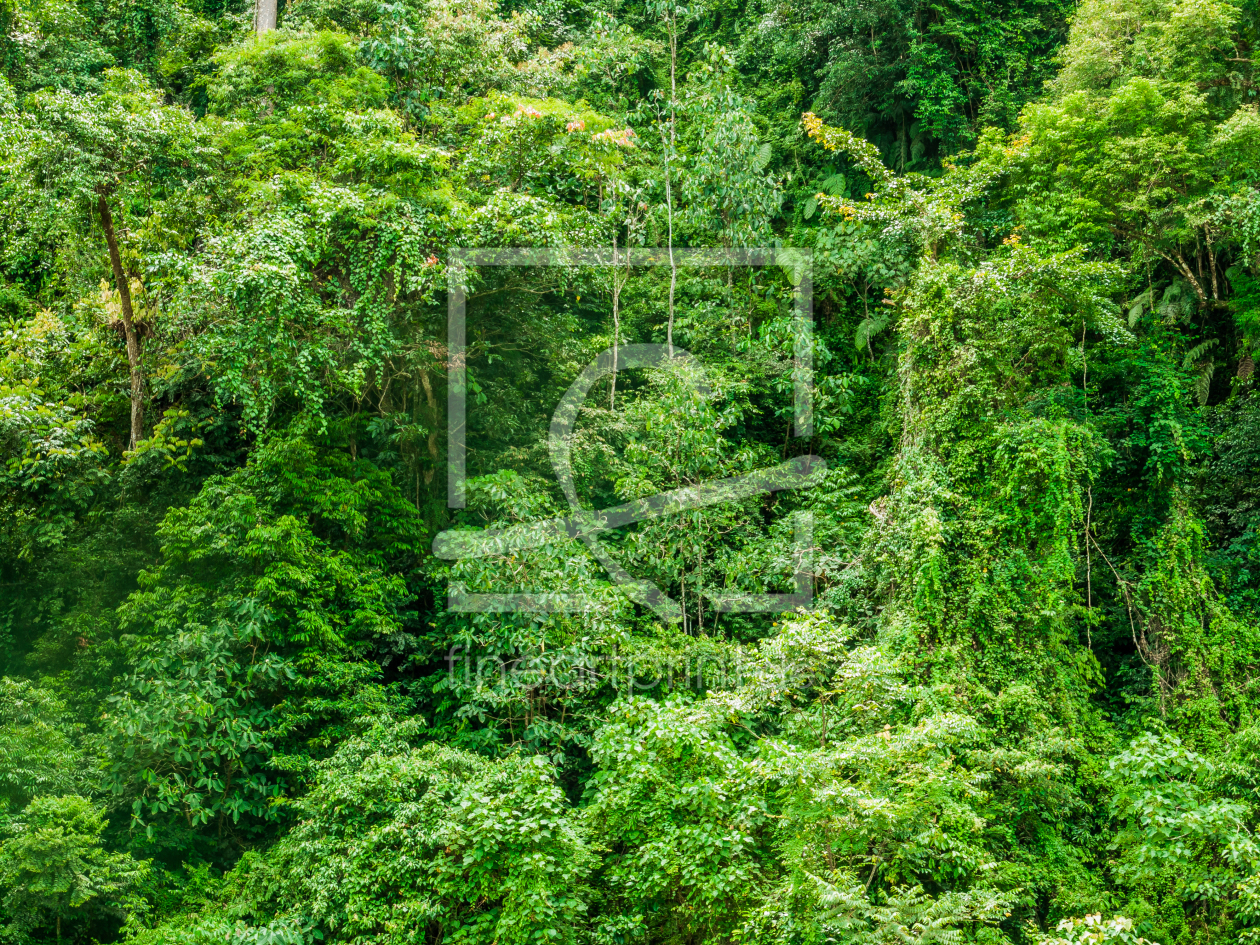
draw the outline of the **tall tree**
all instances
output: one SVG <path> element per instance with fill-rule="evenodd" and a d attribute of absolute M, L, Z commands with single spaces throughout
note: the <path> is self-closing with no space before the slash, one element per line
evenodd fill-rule
<path fill-rule="evenodd" d="M 66 218 L 84 217 L 98 221 L 108 252 L 112 274 L 118 294 L 130 376 L 130 416 L 129 445 L 133 449 L 143 436 L 144 382 L 140 331 L 131 294 L 131 282 L 138 274 L 130 270 L 123 229 L 116 220 L 120 213 L 125 218 L 131 196 L 142 191 L 147 205 L 167 188 L 179 186 L 195 170 L 198 133 L 191 116 L 184 109 L 165 105 L 162 96 L 138 73 L 128 70 L 108 70 L 100 93 L 77 95 L 64 90 L 48 90 L 29 97 L 25 109 L 9 116 L 0 145 L 0 159 L 15 179 L 17 199 L 34 207 L 51 202 L 65 211 Z"/>
<path fill-rule="evenodd" d="M 277 0 L 257 0 L 255 10 L 254 28 L 256 33 L 262 33 L 276 29 L 277 25 L 278 7 Z"/>

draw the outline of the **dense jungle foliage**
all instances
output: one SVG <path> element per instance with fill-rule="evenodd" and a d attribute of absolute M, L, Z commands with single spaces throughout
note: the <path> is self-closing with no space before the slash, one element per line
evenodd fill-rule
<path fill-rule="evenodd" d="M 764 943 L 1255 943 L 1260 941 L 1260 135 L 1258 0 L 287 0 L 271 30 L 247 0 L 0 0 L 0 942 L 162 945 Z M 442 532 L 512 526 L 736 477 L 809 453 L 827 461 L 811 486 L 675 512 L 603 534 L 600 554 L 678 603 L 672 612 L 626 592 L 590 547 L 558 537 L 484 557 L 438 558 Z M 647 368 L 631 360 L 593 385 L 569 439 L 576 498 L 558 485 L 547 441 L 552 411 L 583 368 L 612 346 L 676 344 L 676 357 Z M 656 265 L 452 266 L 454 247 L 653 249 Z M 448 504 L 447 384 L 454 359 L 466 370 L 467 504 Z M 731 611 L 729 601 L 792 591 L 798 571 L 812 572 L 813 606 L 780 613 Z M 794 429 L 794 351 L 808 349 L 814 368 L 812 432 Z M 527 593 L 566 607 L 470 612 L 457 602 L 465 592 Z M 770 264 L 680 264 L 681 247 L 770 248 Z M 446 328 L 451 287 L 466 298 L 466 348 L 452 357 Z M 812 291 L 812 336 L 792 315 Z"/>

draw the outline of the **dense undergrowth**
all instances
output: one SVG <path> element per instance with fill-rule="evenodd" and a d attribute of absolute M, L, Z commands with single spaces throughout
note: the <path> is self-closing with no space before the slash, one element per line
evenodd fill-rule
<path fill-rule="evenodd" d="M 240 0 L 0 0 L 0 941 L 217 945 L 532 943 L 1250 942 L 1260 937 L 1260 395 L 1260 105 L 1252 60 L 1260 31 L 1256 0 L 875 0 L 645 0 L 289 0 L 276 30 L 256 35 Z M 593 386 L 569 442 L 578 502 L 599 509 L 817 454 L 828 463 L 815 485 L 645 520 L 600 538 L 612 560 L 678 602 L 675 612 L 623 593 L 585 544 L 563 541 L 450 562 L 432 553 L 439 532 L 528 522 L 569 513 L 546 442 L 551 412 L 582 369 L 611 345 L 674 344 L 694 357 L 621 370 Z M 447 506 L 448 286 L 467 296 L 467 508 Z M 447 265 L 456 247 L 657 247 L 656 265 L 517 267 Z M 579 600 L 575 610 L 467 613 L 450 602 L 465 592 L 521 592 Z M 733 613 L 722 600 L 791 590 L 798 570 L 812 571 L 812 608 L 785 613 Z M 678 247 L 769 247 L 768 265 L 669 265 Z M 793 356 L 808 344 L 814 368 L 812 431 L 793 430 Z M 803 339 L 792 310 L 809 289 L 815 328 Z"/>

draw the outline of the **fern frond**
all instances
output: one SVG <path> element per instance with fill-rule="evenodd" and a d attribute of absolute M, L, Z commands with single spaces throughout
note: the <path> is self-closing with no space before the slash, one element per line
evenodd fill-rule
<path fill-rule="evenodd" d="M 1206 405 L 1209 399 L 1211 383 L 1215 370 L 1215 362 L 1210 360 L 1203 363 L 1195 385 L 1196 398 L 1200 406 Z"/>
<path fill-rule="evenodd" d="M 1200 360 L 1205 353 L 1210 350 L 1218 344 L 1217 339 L 1210 339 L 1195 346 L 1188 351 L 1185 356 L 1182 363 L 1182 370 L 1186 371 L 1190 370 L 1193 365 Z"/>
<path fill-rule="evenodd" d="M 846 179 L 842 173 L 834 173 L 826 178 L 820 186 L 825 191 L 833 196 L 839 196 L 842 194 L 846 184 Z"/>

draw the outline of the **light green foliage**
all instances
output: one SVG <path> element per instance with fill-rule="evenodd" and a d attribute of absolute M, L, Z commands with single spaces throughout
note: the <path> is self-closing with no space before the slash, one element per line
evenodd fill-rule
<path fill-rule="evenodd" d="M 14 556 L 29 557 L 37 547 L 56 546 L 63 541 L 74 515 L 92 495 L 93 478 L 99 483 L 104 477 L 97 470 L 97 463 L 105 448 L 93 435 L 93 425 L 71 406 L 48 398 L 48 394 L 33 382 L 0 387 L 0 433 L 13 450 L 0 478 L 8 511 L 5 543 Z"/>
<path fill-rule="evenodd" d="M 25 160 L 41 186 L 72 199 L 86 200 L 98 190 L 112 191 L 142 168 L 156 172 L 155 163 L 175 168 L 194 158 L 196 151 L 196 129 L 185 109 L 164 107 L 161 93 L 151 87 L 142 75 L 126 70 L 109 70 L 99 92 L 81 96 L 63 90 L 40 92 L 26 99 L 36 127 L 22 136 L 23 152 L 12 156 Z"/>
<path fill-rule="evenodd" d="M 129 228 L 126 218 L 134 200 L 141 218 L 148 216 L 141 207 L 157 195 L 178 199 L 190 177 L 210 159 L 202 131 L 185 108 L 170 106 L 142 74 L 126 69 L 107 69 L 96 92 L 77 93 L 62 89 L 47 89 L 25 96 L 19 108 L 6 109 L 0 119 L 0 159 L 9 182 L 5 210 L 5 252 L 16 263 L 35 266 L 49 274 L 73 266 L 80 249 L 76 241 L 97 238 L 97 202 L 103 198 L 113 204 L 118 228 L 125 233 Z M 120 249 L 126 270 L 134 273 L 133 246 L 124 238 Z M 31 254 L 44 255 L 44 259 L 30 259 Z"/>
<path fill-rule="evenodd" d="M 771 146 L 760 142 L 749 104 L 731 87 L 729 73 L 732 63 L 724 50 L 712 50 L 710 60 L 690 80 L 681 113 L 695 123 L 696 145 L 685 167 L 681 191 L 689 205 L 684 220 L 696 227 L 701 242 L 707 234 L 716 234 L 721 246 L 754 246 L 767 244 L 770 222 L 779 209 L 782 198 L 777 181 L 765 171 L 771 157 Z"/>
<path fill-rule="evenodd" d="M 1129 2 L 1125 0 L 1105 0 L 1083 4 L 1074 16 L 1072 40 L 1062 53 L 1063 69 L 1053 82 L 1059 91 L 1100 90 L 1135 74 L 1157 74 L 1174 81 L 1211 81 L 1236 71 L 1240 60 L 1229 53 L 1238 39 L 1236 31 L 1242 11 L 1237 5 L 1217 0 L 1184 0 L 1180 2 Z"/>
<path fill-rule="evenodd" d="M 73 728 L 67 724 L 64 705 L 52 694 L 25 681 L 3 677 L 0 681 L 0 793 L 6 806 L 0 813 L 0 819 L 7 819 L 26 805 L 37 795 L 62 795 L 90 785 L 92 778 L 90 761 L 75 744 Z"/>
<path fill-rule="evenodd" d="M 920 227 L 933 218 L 943 221 L 940 229 L 921 236 L 930 254 L 908 287 L 893 297 L 904 342 L 898 364 L 901 448 L 872 552 L 887 571 L 881 580 L 908 595 L 902 617 L 920 636 L 945 642 L 962 629 L 971 645 L 1015 646 L 1021 654 L 1004 653 L 1000 662 L 1032 658 L 1040 647 L 1063 638 L 1067 589 L 1075 577 L 1076 529 L 1084 522 L 1086 486 L 1101 458 L 1097 434 L 1055 403 L 1029 403 L 1027 391 L 1061 374 L 1079 318 L 1121 351 L 1132 340 L 1105 293 L 1118 285 L 1119 272 L 1110 265 L 1086 261 L 1078 252 L 1045 256 L 1013 239 L 977 267 L 935 257 L 942 253 L 966 238 L 962 208 L 995 184 L 1014 152 L 992 142 L 967 170 L 952 169 L 923 191 L 882 171 L 886 183 L 869 208 L 840 202 L 839 211 L 897 234 L 907 222 Z M 829 146 L 862 149 L 840 133 L 807 117 L 809 132 Z"/>
<path fill-rule="evenodd" d="M 1241 79 L 1238 56 L 1229 50 L 1237 42 L 1238 8 L 1227 1 L 1177 4 L 1087 4 L 1078 12 L 1059 85 L 1064 95 L 1028 109 L 1023 126 L 1035 143 L 1028 156 L 1036 170 L 1029 176 L 1021 217 L 1031 236 L 1051 236 L 1056 245 L 1109 243 L 1118 237 L 1146 254 L 1162 259 L 1193 287 L 1200 300 L 1222 298 L 1214 244 L 1230 239 L 1229 218 L 1221 213 L 1237 192 L 1248 193 L 1242 169 L 1254 165 L 1260 152 L 1260 129 L 1253 102 L 1231 90 Z M 1213 260 L 1211 273 L 1200 273 L 1185 244 L 1199 241 Z"/>
<path fill-rule="evenodd" d="M 1145 626 L 1137 642 L 1144 659 L 1153 663 L 1159 671 L 1161 701 L 1173 696 L 1178 700 L 1175 712 L 1186 715 L 1209 744 L 1225 733 L 1227 719 L 1242 719 L 1247 711 L 1231 697 L 1239 667 L 1250 664 L 1260 643 L 1254 629 L 1221 605 L 1217 589 L 1204 564 L 1205 554 L 1203 528 L 1179 495 L 1174 497 L 1167 522 L 1143 550 L 1150 563 L 1137 589 L 1137 600 L 1145 618 Z"/>
<path fill-rule="evenodd" d="M 594 757 L 600 769 L 591 786 L 595 793 L 588 811 L 600 834 L 620 839 L 605 867 L 613 890 L 624 890 L 606 910 L 611 916 L 644 924 L 652 911 L 681 928 L 664 929 L 664 940 L 725 934 L 737 916 L 752 904 L 766 876 L 764 833 L 770 820 L 751 770 L 718 727 L 702 716 L 687 716 L 685 704 L 629 703 L 615 708 L 595 739 Z"/>
<path fill-rule="evenodd" d="M 1133 933 L 1133 921 L 1120 915 L 1104 920 L 1100 913 L 1079 918 L 1063 919 L 1056 928 L 1058 935 L 1044 937 L 1043 941 L 1055 945 L 1094 945 L 1094 943 L 1119 942 L 1129 945 L 1146 945 L 1148 940 Z"/>
<path fill-rule="evenodd" d="M 594 859 L 586 834 L 543 757 L 510 756 L 498 762 L 435 744 L 416 746 L 419 725 L 381 718 L 344 742 L 334 756 L 317 766 L 311 792 L 296 805 L 296 825 L 265 859 L 241 864 L 232 911 L 258 917 L 267 928 L 319 928 L 322 941 L 366 943 L 477 942 L 573 942 L 586 904 L 585 880 Z M 221 927 L 218 915 L 195 918 L 191 940 L 197 941 Z M 190 941 L 189 932 L 173 930 L 141 939 L 152 943 Z"/>
<path fill-rule="evenodd" d="M 846 647 L 853 632 L 822 618 L 792 620 L 741 663 L 737 686 L 700 702 L 620 702 L 595 738 L 594 754 L 601 768 L 592 781 L 588 813 L 601 833 L 621 837 L 608 864 L 615 896 L 600 908 L 608 934 L 626 917 L 647 929 L 650 940 L 669 941 L 728 936 L 738 929 L 739 940 L 765 942 L 844 940 L 882 942 L 910 933 L 915 941 L 958 941 L 960 926 L 983 931 L 1009 913 L 1010 899 L 991 884 L 995 867 L 986 848 L 985 787 L 1003 764 L 1024 766 L 1024 776 L 1060 793 L 1058 765 L 1022 750 L 996 758 L 976 749 L 987 740 L 977 720 L 946 711 L 916 718 L 917 709 L 935 694 L 908 683 L 904 668 L 878 647 Z M 928 897 L 919 884 L 925 882 L 949 891 Z"/>
<path fill-rule="evenodd" d="M 517 13 L 501 19 L 494 4 L 481 0 L 471 3 L 453 3 L 448 0 L 409 1 L 390 5 L 329 2 L 306 2 L 297 13 L 296 24 L 367 34 L 360 47 L 364 61 L 389 81 L 400 109 L 420 121 L 434 110 L 461 104 L 465 97 L 497 88 L 507 91 L 547 91 L 549 86 L 561 81 L 555 64 L 544 59 L 531 61 L 529 43 L 530 16 Z"/>
<path fill-rule="evenodd" d="M 125 895 L 145 874 L 146 864 L 136 862 L 129 855 L 107 852 L 100 843 L 105 821 L 102 811 L 84 797 L 47 795 L 35 798 L 9 828 L 10 835 L 0 844 L 0 882 L 8 933 L 18 935 L 54 925 L 60 937 L 63 920 L 72 920 L 91 909 L 114 911 L 127 908 Z"/>
<path fill-rule="evenodd" d="M 316 945 L 708 945 L 1226 944 L 1260 938 L 1260 732 L 1255 723 L 1260 645 L 1260 410 L 1254 388 L 1260 331 L 1260 129 L 1254 66 L 1260 23 L 1254 0 L 992 0 L 578 4 L 569 0 L 287 0 L 275 30 L 255 35 L 245 0 L 0 0 L 0 721 L 0 939 L 19 945 Z M 565 538 L 454 561 L 434 555 L 439 533 L 527 525 L 762 471 L 805 453 L 827 461 L 814 485 L 644 519 L 598 535 L 598 550 Z M 667 342 L 678 356 L 600 378 L 576 411 L 566 449 L 574 481 L 558 485 L 548 424 L 575 377 L 611 347 Z M 452 265 L 455 246 L 608 249 L 612 267 Z M 466 503 L 448 508 L 446 385 L 454 362 L 465 370 Z M 690 265 L 680 247 L 775 250 L 764 266 Z M 731 611 L 729 604 L 809 590 L 810 607 L 789 614 Z M 812 361 L 812 433 L 798 437 L 795 358 Z M 529 607 L 468 610 L 464 594 L 530 594 Z M 448 294 L 463 298 L 464 348 L 452 362 Z M 652 250 L 659 265 L 628 264 L 625 249 Z M 644 606 L 646 581 L 673 603 Z"/>
<path fill-rule="evenodd" d="M 16 32 L 20 35 L 21 55 L 15 56 L 10 53 L 5 64 L 22 85 L 36 89 L 45 87 L 64 88 L 80 91 L 94 87 L 97 71 L 114 63 L 102 42 L 102 37 L 94 33 L 89 15 L 76 4 L 62 0 L 37 0 L 11 4 L 5 12 L 6 40 Z"/>
<path fill-rule="evenodd" d="M 1260 853 L 1247 825 L 1255 818 L 1246 802 L 1214 796 L 1210 787 L 1218 776 L 1209 760 L 1186 748 L 1174 737 L 1145 733 L 1110 761 L 1109 779 L 1116 793 L 1112 803 L 1113 811 L 1124 825 L 1114 842 L 1122 857 L 1116 868 L 1122 877 L 1141 885 L 1171 879 L 1184 897 L 1209 903 L 1232 899 L 1240 888 L 1239 879 L 1255 874 Z"/>

